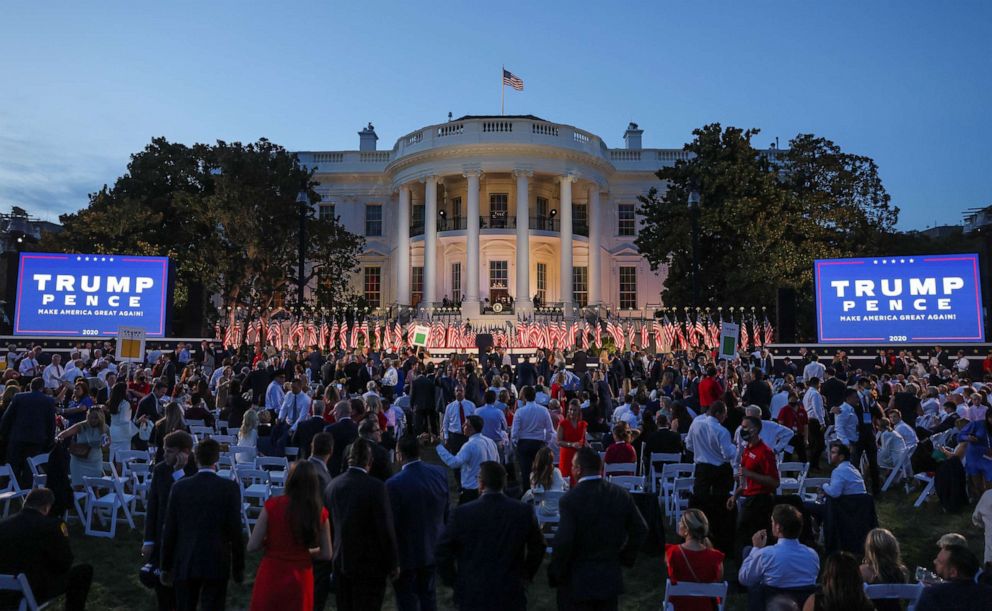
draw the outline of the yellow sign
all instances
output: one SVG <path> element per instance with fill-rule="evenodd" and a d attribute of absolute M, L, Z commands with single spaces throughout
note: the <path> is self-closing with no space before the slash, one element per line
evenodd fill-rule
<path fill-rule="evenodd" d="M 145 350 L 145 329 L 136 327 L 118 327 L 117 342 L 115 358 L 119 361 L 143 361 Z"/>

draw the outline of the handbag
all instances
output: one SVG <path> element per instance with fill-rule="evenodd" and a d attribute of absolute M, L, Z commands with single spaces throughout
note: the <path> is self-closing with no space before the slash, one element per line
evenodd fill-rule
<path fill-rule="evenodd" d="M 73 456 L 80 458 L 84 458 L 88 457 L 91 449 L 91 445 L 84 443 L 71 443 L 68 447 L 68 452 Z"/>

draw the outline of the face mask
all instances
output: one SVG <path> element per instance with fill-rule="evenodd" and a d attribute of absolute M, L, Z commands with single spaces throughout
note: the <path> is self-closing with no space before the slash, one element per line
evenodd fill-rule
<path fill-rule="evenodd" d="M 742 440 L 746 441 L 750 441 L 753 437 L 753 431 L 750 429 L 742 429 L 741 432 L 741 436 Z"/>

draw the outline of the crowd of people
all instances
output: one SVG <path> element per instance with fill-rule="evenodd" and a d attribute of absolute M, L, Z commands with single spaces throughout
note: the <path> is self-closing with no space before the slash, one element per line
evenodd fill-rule
<path fill-rule="evenodd" d="M 710 352 L 590 354 L 582 350 L 513 355 L 500 348 L 483 354 L 434 357 L 412 348 L 389 354 L 369 351 L 267 350 L 240 353 L 205 342 L 149 352 L 144 363 L 116 363 L 111 344 L 81 345 L 63 354 L 9 347 L 0 400 L 0 452 L 22 490 L 32 489 L 31 457 L 48 453 L 47 487 L 30 490 L 19 513 L 0 525 L 0 573 L 25 573 L 40 601 L 66 592 L 66 608 L 83 608 L 93 569 L 73 563 L 61 518 L 71 510 L 72 491 L 132 450 L 152 452 L 154 463 L 145 505 L 142 581 L 154 589 L 159 609 L 222 609 L 229 581 L 244 581 L 246 552 L 263 554 L 252 589 L 251 609 L 324 609 L 332 593 L 338 609 L 380 609 L 390 583 L 399 609 L 437 609 L 436 580 L 452 585 L 459 609 L 521 609 L 527 607 L 527 588 L 551 547 L 547 576 L 562 609 L 615 609 L 623 586 L 622 567 L 631 565 L 661 519 L 640 509 L 633 493 L 603 478 L 604 464 L 633 466 L 627 474 L 661 472 L 651 455 L 676 455 L 694 466 L 693 490 L 675 528 L 683 543 L 663 550 L 671 583 L 733 581 L 756 604 L 774 600 L 803 609 L 872 608 L 861 585 L 911 582 L 893 535 L 872 520 L 886 470 L 932 473 L 939 502 L 950 512 L 973 506 L 975 523 L 986 528 L 985 565 L 959 540 L 943 541 L 918 609 L 985 609 L 992 591 L 992 461 L 992 417 L 984 375 L 992 373 L 992 357 L 975 368 L 961 352 L 955 359 L 938 348 L 926 355 L 882 352 L 869 366 L 857 367 L 840 351 L 827 361 L 804 349 L 796 362 L 759 350 L 728 363 Z M 217 471 L 232 447 L 235 466 L 264 457 L 292 457 L 281 494 L 271 497 L 246 529 L 241 487 Z M 809 463 L 812 472 L 831 469 L 816 501 L 780 494 L 782 460 Z M 12 554 L 19 540 L 32 533 L 60 540 L 41 556 Z M 712 600 L 674 598 L 675 609 L 710 609 Z M 553 537 L 542 529 L 539 514 L 555 515 Z M 191 429 L 190 421 L 203 423 L 228 443 Z M 737 574 L 723 574 L 729 561 Z"/>

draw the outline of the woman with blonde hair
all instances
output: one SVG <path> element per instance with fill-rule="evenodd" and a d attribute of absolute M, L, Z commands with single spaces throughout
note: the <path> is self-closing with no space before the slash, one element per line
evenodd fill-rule
<path fill-rule="evenodd" d="M 83 490 L 83 477 L 103 477 L 103 448 L 110 445 L 109 428 L 106 423 L 105 415 L 101 407 L 92 407 L 87 411 L 85 420 L 70 427 L 56 436 L 56 442 L 75 437 L 69 447 L 70 459 L 69 469 L 73 488 L 77 490 Z"/>
<path fill-rule="evenodd" d="M 188 427 L 185 421 L 183 409 L 179 402 L 172 401 L 166 405 L 164 412 L 164 416 L 155 423 L 152 433 L 151 444 L 157 447 L 156 454 L 156 463 L 164 459 L 164 439 L 168 434 L 178 430 L 182 430 L 188 432 Z"/>
<path fill-rule="evenodd" d="M 697 509 L 687 509 L 681 516 L 677 528 L 677 534 L 685 540 L 682 544 L 666 544 L 666 562 L 669 578 L 674 585 L 681 582 L 710 583 L 721 581 L 723 577 L 723 563 L 725 555 L 714 548 L 708 537 L 709 533 L 708 519 L 704 513 Z M 670 602 L 676 611 L 710 611 L 716 608 L 718 602 L 712 599 L 681 597 L 671 597 Z"/>
<path fill-rule="evenodd" d="M 884 528 L 875 528 L 869 532 L 866 538 L 864 548 L 864 560 L 860 567 L 860 571 L 865 584 L 902 584 L 907 583 L 909 575 L 907 569 L 902 562 L 899 543 L 891 531 Z M 878 611 L 897 611 L 901 608 L 899 600 L 876 600 L 874 603 Z"/>
<path fill-rule="evenodd" d="M 235 455 L 235 461 L 238 463 L 245 463 L 253 461 L 257 453 L 259 417 L 258 413 L 255 409 L 250 409 L 244 413 L 241 427 L 240 427 L 237 437 L 237 446 L 242 447 L 254 448 L 249 452 L 240 452 Z"/>

